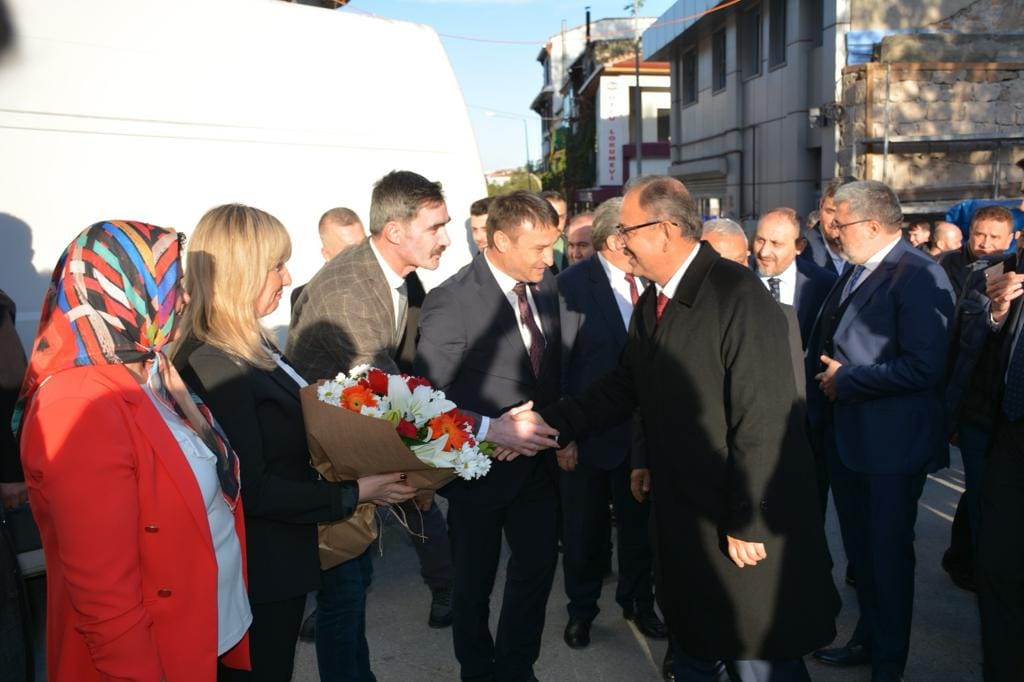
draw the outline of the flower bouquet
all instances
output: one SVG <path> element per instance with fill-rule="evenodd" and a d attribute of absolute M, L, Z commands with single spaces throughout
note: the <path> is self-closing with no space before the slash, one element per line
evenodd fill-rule
<path fill-rule="evenodd" d="M 406 484 L 413 488 L 436 490 L 458 477 L 471 481 L 486 475 L 490 468 L 493 445 L 476 441 L 471 432 L 472 419 L 459 411 L 454 404 L 422 378 L 389 374 L 368 365 L 360 365 L 336 377 L 302 389 L 300 395 L 312 465 L 325 479 L 333 481 L 353 480 L 363 476 L 396 472 L 407 473 Z M 376 536 L 372 505 L 361 505 L 354 516 L 344 521 L 320 525 L 321 566 L 325 569 L 359 555 Z"/>

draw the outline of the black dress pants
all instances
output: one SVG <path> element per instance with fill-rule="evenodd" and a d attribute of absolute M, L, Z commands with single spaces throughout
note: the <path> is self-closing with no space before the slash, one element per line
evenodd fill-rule
<path fill-rule="evenodd" d="M 249 630 L 251 671 L 238 670 L 218 664 L 218 682 L 288 682 L 292 677 L 296 645 L 305 605 L 306 594 L 288 599 L 272 602 L 251 604 L 253 620 Z"/>
<path fill-rule="evenodd" d="M 453 636 L 455 652 L 461 667 L 461 679 L 483 682 L 520 682 L 532 676 L 532 667 L 539 655 L 547 602 L 553 579 L 556 561 L 556 491 L 551 475 L 543 466 L 537 466 L 519 490 L 510 498 L 451 496 L 449 500 L 448 520 L 455 570 L 453 593 Z M 496 634 L 492 639 L 489 625 L 490 605 L 502 544 L 503 531 L 511 552 L 508 563 L 502 607 Z"/>
<path fill-rule="evenodd" d="M 1024 679 L 1024 555 L 1024 419 L 1011 424 L 1003 423 L 997 425 L 994 445 L 990 452 L 983 484 L 981 528 L 975 572 L 980 608 L 985 664 L 985 681 L 990 682 L 1010 682 Z"/>
<path fill-rule="evenodd" d="M 597 615 L 611 523 L 608 505 L 609 488 L 618 523 L 617 535 L 618 579 L 616 601 L 624 608 L 645 610 L 653 608 L 652 555 L 648 532 L 649 502 L 638 503 L 629 491 L 630 463 L 628 459 L 609 471 L 580 462 L 573 472 L 560 471 L 560 481 L 563 521 L 563 570 L 570 617 L 591 620 Z"/>

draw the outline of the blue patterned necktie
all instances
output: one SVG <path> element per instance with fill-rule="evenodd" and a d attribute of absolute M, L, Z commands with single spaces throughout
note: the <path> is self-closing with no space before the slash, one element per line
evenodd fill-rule
<path fill-rule="evenodd" d="M 1020 330 L 1018 325 L 1017 339 L 1012 349 L 1005 378 L 1006 384 L 1002 404 L 1002 408 L 1004 413 L 1010 421 L 1014 421 L 1024 416 L 1024 342 L 1019 338 Z"/>
<path fill-rule="evenodd" d="M 865 268 L 861 265 L 855 266 L 851 275 L 845 285 L 842 293 L 841 302 L 846 300 L 852 293 L 856 284 L 863 273 Z"/>

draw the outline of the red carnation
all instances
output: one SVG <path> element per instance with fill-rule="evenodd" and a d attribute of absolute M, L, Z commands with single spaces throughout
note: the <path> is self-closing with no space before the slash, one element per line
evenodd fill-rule
<path fill-rule="evenodd" d="M 408 387 L 410 391 L 414 391 L 417 387 L 421 386 L 425 386 L 431 388 L 430 382 L 421 377 L 409 377 L 406 382 Z"/>
<path fill-rule="evenodd" d="M 414 424 L 402 418 L 397 425 L 396 430 L 400 436 L 407 438 L 416 438 L 417 434 L 417 428 Z"/>
<path fill-rule="evenodd" d="M 382 396 L 387 396 L 388 392 L 388 376 L 383 372 L 374 368 L 368 373 L 366 378 L 370 388 L 375 394 Z"/>

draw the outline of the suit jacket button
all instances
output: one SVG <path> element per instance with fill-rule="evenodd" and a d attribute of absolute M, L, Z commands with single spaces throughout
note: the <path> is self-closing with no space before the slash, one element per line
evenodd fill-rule
<path fill-rule="evenodd" d="M 150 533 L 154 533 L 158 532 L 159 528 L 155 525 L 148 525 L 144 527 L 145 532 Z"/>
<path fill-rule="evenodd" d="M 172 590 L 166 588 L 162 588 L 157 590 L 157 596 L 163 598 L 169 598 L 172 594 Z"/>

